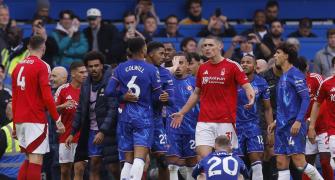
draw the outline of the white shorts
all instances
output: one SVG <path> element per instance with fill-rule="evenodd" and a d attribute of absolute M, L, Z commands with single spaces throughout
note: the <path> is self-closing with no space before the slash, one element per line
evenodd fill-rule
<path fill-rule="evenodd" d="M 196 128 L 196 132 L 195 136 L 196 146 L 204 145 L 214 147 L 216 137 L 220 135 L 225 135 L 229 138 L 230 138 L 232 144 L 232 148 L 238 148 L 238 142 L 235 125 L 231 123 L 214 123 L 198 122 Z"/>
<path fill-rule="evenodd" d="M 323 133 L 318 135 L 317 135 L 315 140 L 316 142 L 317 143 L 313 144 L 307 138 L 306 145 L 305 153 L 306 155 L 310 155 L 317 154 L 321 152 L 330 152 L 329 145 L 329 138 L 327 133 Z"/>
<path fill-rule="evenodd" d="M 65 143 L 60 143 L 59 146 L 59 162 L 60 164 L 65 163 L 72 163 L 74 162 L 74 158 L 77 145 L 77 143 L 72 143 L 70 144 L 70 148 L 68 149 L 65 145 Z"/>
<path fill-rule="evenodd" d="M 15 124 L 16 128 L 16 134 L 20 145 L 23 151 L 23 152 L 35 154 L 44 154 L 50 151 L 49 149 L 48 128 L 47 124 L 33 123 L 17 123 Z"/>
<path fill-rule="evenodd" d="M 335 135 L 331 135 L 330 137 L 329 135 L 329 147 L 331 155 L 332 159 L 333 158 L 335 157 Z"/>

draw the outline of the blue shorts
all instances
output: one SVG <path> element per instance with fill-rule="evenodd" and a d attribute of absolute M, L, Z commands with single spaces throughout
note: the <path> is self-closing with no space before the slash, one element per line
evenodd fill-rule
<path fill-rule="evenodd" d="M 193 134 L 181 134 L 169 133 L 168 136 L 169 147 L 168 149 L 167 156 L 178 156 L 178 157 L 183 159 L 187 158 L 194 157 L 196 156 L 195 147 L 195 133 Z"/>
<path fill-rule="evenodd" d="M 157 119 L 154 119 L 154 134 L 153 143 L 151 148 L 151 152 L 167 152 L 167 145 L 168 145 L 167 141 L 167 137 L 165 128 L 163 122 L 161 118 Z"/>
<path fill-rule="evenodd" d="M 237 134 L 239 146 L 237 153 L 239 156 L 243 156 L 248 153 L 255 152 L 264 152 L 264 143 L 262 133 L 260 128 L 258 124 L 258 122 L 246 122 L 242 124 L 244 125 L 238 124 L 237 125 Z"/>
<path fill-rule="evenodd" d="M 148 125 L 139 127 L 134 126 L 133 123 L 129 122 L 125 122 L 119 121 L 117 125 L 118 145 L 119 150 L 122 151 L 134 151 L 134 146 L 141 146 L 146 147 L 150 149 L 152 145 L 153 139 L 153 129 L 154 129 L 152 125 Z"/>
<path fill-rule="evenodd" d="M 291 128 L 291 126 L 285 127 L 281 129 L 275 131 L 275 139 L 274 148 L 275 154 L 280 155 L 305 154 L 306 139 L 306 135 L 307 131 L 306 123 L 302 123 L 301 126 L 299 133 L 295 136 L 292 136 L 290 132 Z"/>
<path fill-rule="evenodd" d="M 92 143 L 94 142 L 93 141 L 96 135 L 99 131 L 93 130 L 89 130 L 88 145 L 88 155 L 89 157 L 96 156 L 102 156 L 103 154 L 103 145 L 101 144 L 97 145 Z"/>
<path fill-rule="evenodd" d="M 125 152 L 119 151 L 118 150 L 119 161 L 121 162 L 125 162 Z"/>

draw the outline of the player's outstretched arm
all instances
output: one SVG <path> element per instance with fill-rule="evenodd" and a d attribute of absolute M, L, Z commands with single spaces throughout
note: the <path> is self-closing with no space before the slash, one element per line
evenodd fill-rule
<path fill-rule="evenodd" d="M 316 133 L 315 130 L 315 126 L 316 120 L 318 116 L 320 107 L 320 103 L 316 101 L 315 101 L 312 107 L 310 119 L 310 124 L 308 130 L 308 136 L 309 140 L 313 145 L 315 142 Z"/>
<path fill-rule="evenodd" d="M 246 92 L 247 97 L 249 101 L 248 104 L 247 103 L 244 107 L 248 109 L 252 107 L 254 103 L 255 99 L 255 92 L 250 83 L 246 83 L 242 85 L 242 87 Z"/>
<path fill-rule="evenodd" d="M 172 119 L 171 123 L 171 127 L 176 128 L 180 127 L 181 123 L 183 119 L 183 116 L 193 108 L 197 103 L 199 99 L 200 95 L 200 90 L 197 86 L 194 91 L 186 103 L 180 111 L 171 115 Z"/>

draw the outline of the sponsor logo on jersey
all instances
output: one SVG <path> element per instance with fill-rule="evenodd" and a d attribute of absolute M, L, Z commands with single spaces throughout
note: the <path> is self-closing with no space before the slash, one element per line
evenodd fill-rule
<path fill-rule="evenodd" d="M 65 98 L 68 100 L 69 100 L 73 99 L 71 95 L 69 95 Z"/>
<path fill-rule="evenodd" d="M 207 70 L 202 74 L 204 75 L 208 75 L 208 71 Z"/>

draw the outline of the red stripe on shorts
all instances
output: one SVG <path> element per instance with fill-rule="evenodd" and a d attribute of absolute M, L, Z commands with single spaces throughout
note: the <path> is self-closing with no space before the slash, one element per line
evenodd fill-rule
<path fill-rule="evenodd" d="M 47 134 L 47 125 L 46 123 L 42 134 L 38 137 L 32 142 L 29 144 L 25 150 L 25 152 L 30 153 L 31 153 L 40 146 L 45 139 Z"/>

